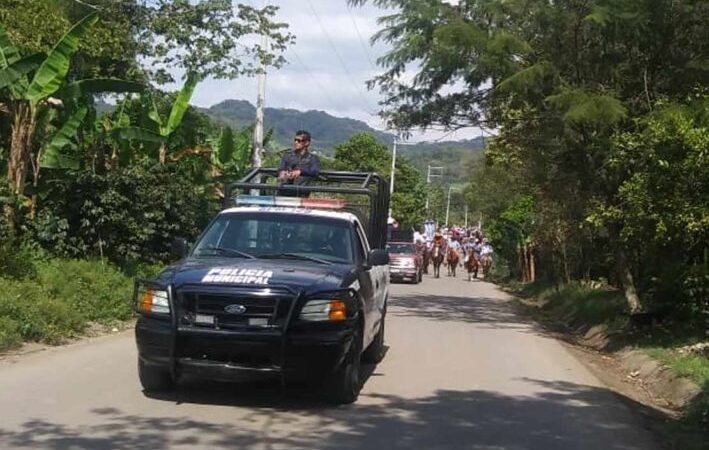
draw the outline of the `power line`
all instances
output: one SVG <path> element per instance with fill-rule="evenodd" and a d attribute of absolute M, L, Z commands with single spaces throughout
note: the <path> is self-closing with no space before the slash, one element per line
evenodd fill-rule
<path fill-rule="evenodd" d="M 360 43 L 369 62 L 370 66 L 373 70 L 376 70 L 376 66 L 373 62 L 369 50 L 365 44 L 364 40 L 358 26 L 354 16 L 352 12 L 352 8 L 347 4 L 348 14 L 352 22 Z"/>
<path fill-rule="evenodd" d="M 368 104 L 369 102 L 358 87 L 356 82 L 352 78 L 345 62 L 329 34 L 326 30 L 318 14 L 311 1 L 312 0 L 308 0 L 309 7 L 325 37 L 335 54 L 345 74 L 352 85 L 356 92 L 364 102 L 364 104 Z M 374 115 L 375 113 L 370 111 L 366 111 L 370 114 Z"/>
<path fill-rule="evenodd" d="M 312 82 L 322 93 L 333 107 L 336 103 L 328 91 L 315 75 L 313 71 L 308 67 L 292 45 L 287 47 L 287 51 L 293 55 L 296 61 L 304 70 L 306 74 Z M 338 58 L 345 71 L 349 81 L 353 84 L 355 91 L 365 103 L 369 103 L 362 93 L 356 88 L 356 84 L 349 75 L 349 72 L 344 64 L 342 59 L 334 44 L 322 25 L 319 18 L 314 10 L 312 3 L 309 0 L 310 7 L 314 14 L 322 31 L 325 33 L 326 37 L 335 51 Z M 253 4 L 252 0 L 246 0 L 249 5 L 254 9 L 259 9 Z M 370 115 L 375 115 L 375 112 L 369 111 L 366 108 L 362 110 Z"/>
<path fill-rule="evenodd" d="M 319 81 L 312 72 L 305 64 L 297 53 L 294 48 L 289 47 L 288 50 L 291 54 L 292 53 L 298 63 L 305 71 L 308 76 L 311 80 L 333 106 L 335 105 L 334 99 L 330 96 L 328 92 Z"/>

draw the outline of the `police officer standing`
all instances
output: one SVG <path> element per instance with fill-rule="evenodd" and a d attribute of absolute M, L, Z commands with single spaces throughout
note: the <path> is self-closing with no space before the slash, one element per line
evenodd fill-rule
<path fill-rule="evenodd" d="M 284 154 L 280 162 L 278 169 L 278 176 L 279 180 L 282 184 L 303 185 L 307 185 L 311 179 L 317 177 L 320 172 L 320 161 L 318 157 L 310 152 L 309 148 L 311 141 L 311 134 L 303 129 L 296 132 L 294 140 L 294 149 Z"/>

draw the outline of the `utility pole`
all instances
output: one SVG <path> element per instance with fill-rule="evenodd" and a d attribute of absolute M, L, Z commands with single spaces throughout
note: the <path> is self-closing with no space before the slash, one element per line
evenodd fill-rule
<path fill-rule="evenodd" d="M 447 228 L 449 225 L 449 217 L 450 209 L 451 195 L 452 187 L 450 186 L 449 185 L 448 194 L 447 204 L 446 215 L 445 224 Z"/>
<path fill-rule="evenodd" d="M 391 200 L 393 196 L 394 192 L 395 180 L 396 162 L 397 154 L 397 145 L 417 145 L 417 143 L 410 143 L 406 142 L 398 141 L 398 137 L 395 137 L 393 142 L 392 163 L 391 168 L 390 191 L 390 204 L 391 206 Z M 390 206 L 389 212 L 389 217 L 392 217 L 392 210 Z"/>
<path fill-rule="evenodd" d="M 427 179 L 426 184 L 427 182 L 426 204 L 425 208 L 427 213 L 429 209 L 429 190 L 430 190 L 429 186 L 431 182 L 431 178 L 434 177 L 442 177 L 442 174 L 434 174 L 433 175 L 432 170 L 438 170 L 442 171 L 444 167 L 440 166 L 434 166 L 428 165 Z"/>
<path fill-rule="evenodd" d="M 468 207 L 469 206 L 465 205 L 465 227 L 467 230 L 468 226 Z"/>
<path fill-rule="evenodd" d="M 256 106 L 256 117 L 254 130 L 253 143 L 252 168 L 262 168 L 264 151 L 264 116 L 265 102 L 266 80 L 266 66 L 262 63 L 260 72 L 257 77 L 258 88 Z M 268 46 L 268 38 L 263 34 L 261 44 L 264 49 Z M 267 5 L 267 0 L 263 0 L 263 5 L 264 9 Z"/>
<path fill-rule="evenodd" d="M 397 138 L 395 137 L 393 144 L 392 163 L 391 167 L 390 192 L 390 207 L 388 212 L 388 216 L 392 218 L 392 211 L 391 204 L 393 196 L 394 191 L 395 177 L 396 159 L 397 153 Z"/>

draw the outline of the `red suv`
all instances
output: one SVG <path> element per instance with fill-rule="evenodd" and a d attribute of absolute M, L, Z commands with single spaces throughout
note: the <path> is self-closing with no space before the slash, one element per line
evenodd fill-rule
<path fill-rule="evenodd" d="M 422 280 L 423 260 L 414 243 L 406 242 L 392 242 L 387 245 L 387 249 L 390 259 L 390 278 L 392 281 L 399 280 L 412 282 L 416 284 Z"/>

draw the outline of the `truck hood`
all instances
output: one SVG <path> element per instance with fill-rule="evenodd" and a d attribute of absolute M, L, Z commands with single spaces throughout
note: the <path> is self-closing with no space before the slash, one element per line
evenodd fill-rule
<path fill-rule="evenodd" d="M 203 284 L 213 286 L 245 285 L 254 287 L 287 286 L 296 290 L 304 290 L 308 293 L 334 290 L 348 286 L 357 279 L 353 266 L 338 264 L 327 265 L 306 261 L 283 259 L 274 260 L 223 258 L 211 257 L 213 258 L 189 258 L 165 268 L 156 279 L 163 284 L 172 284 L 177 288 L 187 284 Z"/>

